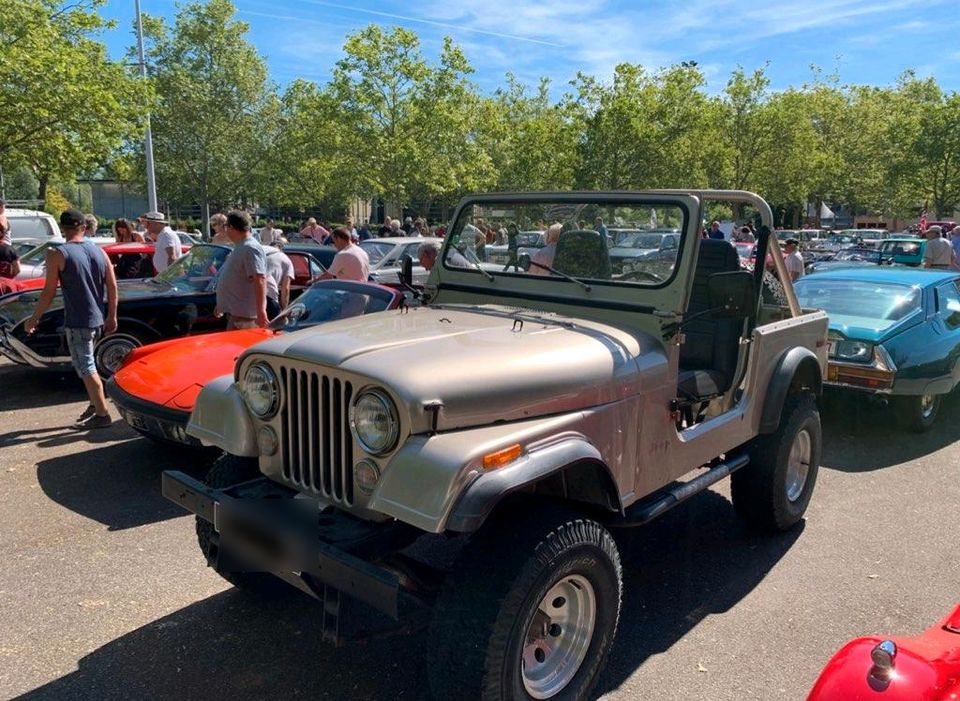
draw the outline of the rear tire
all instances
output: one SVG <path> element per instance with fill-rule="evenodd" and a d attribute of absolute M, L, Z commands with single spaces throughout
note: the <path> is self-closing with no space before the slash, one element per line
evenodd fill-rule
<path fill-rule="evenodd" d="M 427 673 L 431 694 L 438 699 L 485 699 L 491 701 L 523 701 L 534 698 L 574 700 L 588 698 L 605 663 L 616 633 L 622 592 L 622 575 L 619 554 L 612 537 L 599 523 L 577 515 L 560 513 L 552 507 L 527 504 L 528 509 L 511 511 L 517 518 L 504 517 L 486 526 L 471 539 L 441 589 L 430 628 Z"/>
<path fill-rule="evenodd" d="M 894 396 L 894 405 L 899 421 L 906 430 L 917 433 L 922 433 L 928 431 L 933 427 L 941 405 L 942 395 L 917 395 L 915 396 Z"/>
<path fill-rule="evenodd" d="M 268 572 L 234 572 L 224 571 L 217 566 L 219 551 L 219 539 L 213 528 L 213 524 L 197 516 L 196 521 L 196 532 L 199 547 L 210 567 L 231 584 L 247 592 L 267 596 L 273 595 L 284 588 L 284 582 Z M 225 453 L 215 461 L 204 479 L 204 483 L 211 488 L 222 489 L 260 477 L 257 458 L 244 458 Z"/>
<path fill-rule="evenodd" d="M 822 443 L 820 417 L 815 398 L 811 393 L 788 396 L 782 411 L 780 425 L 774 433 L 758 437 L 749 450 L 750 462 L 731 476 L 731 494 L 735 511 L 754 529 L 771 532 L 785 531 L 801 520 L 810 501 L 817 477 Z"/>

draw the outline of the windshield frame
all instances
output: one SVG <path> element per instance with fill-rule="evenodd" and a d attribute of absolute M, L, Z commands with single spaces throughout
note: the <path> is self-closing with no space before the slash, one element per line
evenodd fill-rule
<path fill-rule="evenodd" d="M 671 287 L 677 279 L 680 271 L 689 267 L 691 257 L 689 239 L 698 237 L 690 235 L 694 223 L 698 221 L 699 207 L 695 194 L 688 195 L 669 192 L 571 192 L 540 192 L 484 194 L 463 198 L 455 211 L 435 267 L 441 269 L 444 275 L 466 275 L 483 278 L 485 272 L 503 280 L 536 280 L 538 284 L 547 286 L 541 296 L 553 296 L 549 289 L 561 294 L 576 284 L 561 276 L 539 276 L 503 270 L 480 270 L 473 266 L 463 267 L 448 264 L 448 253 L 454 239 L 458 239 L 465 212 L 478 205 L 492 207 L 503 205 L 511 206 L 560 205 L 564 204 L 585 206 L 590 205 L 636 207 L 663 207 L 676 208 L 683 216 L 682 226 L 677 229 L 677 255 L 669 276 L 658 283 L 595 279 L 583 279 L 588 288 L 625 291 L 629 290 L 642 291 L 662 290 Z M 686 290 L 681 295 L 685 303 Z M 615 247 L 608 245 L 608 251 Z M 659 233 L 652 230 L 646 233 Z"/>
<path fill-rule="evenodd" d="M 179 294 L 208 294 L 213 292 L 213 287 L 218 279 L 226 258 L 221 262 L 216 272 L 210 279 L 204 289 L 182 289 L 168 278 L 173 277 L 172 270 L 176 270 L 178 265 L 183 266 L 182 262 L 189 256 L 196 255 L 206 249 L 226 251 L 228 256 L 232 251 L 232 247 L 220 244 L 208 243 L 192 246 L 189 251 L 175 261 L 163 271 L 148 279 L 156 283 L 165 285 Z M 184 275 L 177 275 L 176 279 L 182 279 Z"/>

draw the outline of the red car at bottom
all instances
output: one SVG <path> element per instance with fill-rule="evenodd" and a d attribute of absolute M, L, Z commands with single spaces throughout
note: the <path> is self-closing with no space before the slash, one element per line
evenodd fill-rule
<path fill-rule="evenodd" d="M 944 701 L 960 699 L 960 604 L 952 613 L 918 636 L 889 638 L 865 637 L 852 640 L 836 653 L 821 673 L 809 696 L 807 701 Z"/>
<path fill-rule="evenodd" d="M 397 308 L 405 298 L 401 291 L 376 284 L 339 280 L 316 282 L 264 329 L 235 330 L 174 339 L 140 347 L 130 352 L 119 369 L 106 384 L 106 391 L 127 423 L 142 435 L 158 441 L 199 448 L 200 442 L 187 434 L 185 429 L 198 394 L 205 384 L 215 378 L 232 372 L 236 358 L 249 347 L 278 333 L 302 330 L 325 322 Z"/>

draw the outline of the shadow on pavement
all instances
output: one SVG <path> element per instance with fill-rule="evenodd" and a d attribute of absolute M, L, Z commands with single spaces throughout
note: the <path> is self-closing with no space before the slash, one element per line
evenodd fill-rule
<path fill-rule="evenodd" d="M 938 417 L 932 429 L 921 435 L 899 427 L 893 408 L 853 393 L 826 398 L 821 414 L 823 429 L 823 450 L 821 460 L 822 467 L 847 472 L 866 472 L 909 462 L 935 452 L 960 440 L 960 424 L 953 419 L 960 410 L 960 395 L 955 393 L 946 396 L 941 405 Z"/>
<path fill-rule="evenodd" d="M 115 420 L 112 426 L 93 430 L 76 430 L 70 423 L 60 426 L 35 429 L 18 430 L 0 434 L 0 448 L 9 447 L 30 443 L 40 448 L 51 448 L 80 442 L 96 444 L 112 442 L 129 438 L 137 435 L 120 420 Z"/>
<path fill-rule="evenodd" d="M 44 460 L 37 464 L 37 478 L 42 489 L 49 498 L 74 512 L 108 526 L 109 530 L 122 530 L 185 515 L 183 511 L 160 494 L 161 472 L 166 469 L 178 469 L 201 475 L 205 473 L 210 462 L 186 451 L 158 446 L 144 439 L 135 439 L 112 445 Z M 100 434 L 113 430 L 105 429 Z"/>
<path fill-rule="evenodd" d="M 215 700 L 315 698 L 324 699 L 417 699 L 418 679 L 423 643 L 421 636 L 394 638 L 338 648 L 322 642 L 316 623 L 321 615 L 321 605 L 295 591 L 284 600 L 263 602 L 233 589 L 201 601 L 118 638 L 79 660 L 78 670 L 19 697 L 25 701 L 72 699 L 94 699 L 103 700 L 199 698 Z"/>
<path fill-rule="evenodd" d="M 803 533 L 805 521 L 783 534 L 769 535 L 758 534 L 747 529 L 735 514 L 729 501 L 715 492 L 706 491 L 644 528 L 614 531 L 623 559 L 624 592 L 619 632 L 606 668 L 601 676 L 597 694 L 610 692 L 622 685 L 649 657 L 668 650 L 709 615 L 728 611 L 758 586 Z"/>
<path fill-rule="evenodd" d="M 86 395 L 82 382 L 74 373 L 51 372 L 19 365 L 5 363 L 0 366 L 0 412 L 52 406 L 86 400 Z M 76 418 L 72 411 L 69 417 L 64 417 L 66 423 Z"/>
<path fill-rule="evenodd" d="M 321 605 L 296 592 L 280 600 L 264 601 L 230 590 L 187 607 L 106 644 L 79 661 L 78 670 L 19 697 L 29 701 L 68 698 L 127 699 L 205 698 L 230 700 L 305 697 L 337 699 L 424 699 L 423 666 L 424 633 L 399 636 L 335 648 L 321 641 L 318 626 Z M 620 632 L 600 687 L 602 691 L 617 687 L 652 655 L 668 649 L 709 614 L 728 610 L 752 590 L 802 533 L 802 525 L 778 537 L 750 535 L 737 519 L 727 499 L 707 491 L 649 527 L 617 534 L 625 562 L 625 593 Z"/>

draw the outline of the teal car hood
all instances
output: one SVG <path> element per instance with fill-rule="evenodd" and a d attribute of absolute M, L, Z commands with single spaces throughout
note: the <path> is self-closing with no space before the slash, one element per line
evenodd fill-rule
<path fill-rule="evenodd" d="M 864 341 L 876 344 L 884 341 L 921 321 L 923 312 L 917 310 L 900 320 L 888 320 L 838 314 L 829 314 L 829 330 L 846 338 Z"/>

